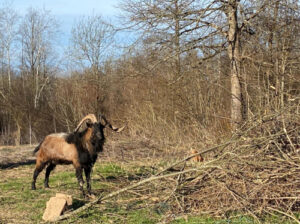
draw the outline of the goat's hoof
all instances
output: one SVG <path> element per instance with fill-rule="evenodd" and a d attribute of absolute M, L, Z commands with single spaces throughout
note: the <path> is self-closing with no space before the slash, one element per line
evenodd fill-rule
<path fill-rule="evenodd" d="M 36 190 L 36 187 L 34 186 L 31 187 L 32 190 Z"/>

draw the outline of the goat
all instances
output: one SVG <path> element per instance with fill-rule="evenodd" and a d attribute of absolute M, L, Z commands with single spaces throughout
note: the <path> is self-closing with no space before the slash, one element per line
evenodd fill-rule
<path fill-rule="evenodd" d="M 108 122 L 104 116 L 100 116 L 105 123 L 97 122 L 95 114 L 89 114 L 82 119 L 77 126 L 74 132 L 70 133 L 56 133 L 47 135 L 41 143 L 35 148 L 34 153 L 36 153 L 36 166 L 33 174 L 32 189 L 36 190 L 36 180 L 40 172 L 47 166 L 44 183 L 45 188 L 49 188 L 49 178 L 51 171 L 55 168 L 57 164 L 73 164 L 76 171 L 76 176 L 82 193 L 85 197 L 83 186 L 84 180 L 83 182 L 82 170 L 84 170 L 86 178 L 88 195 L 91 195 L 91 189 L 90 176 L 93 166 L 96 161 L 99 152 L 103 151 L 103 145 L 105 141 L 104 128 L 108 127 L 114 131 L 119 132 L 123 130 L 124 126 L 121 128 L 115 128 Z M 87 128 L 80 132 L 79 130 L 84 122 L 86 122 Z"/>

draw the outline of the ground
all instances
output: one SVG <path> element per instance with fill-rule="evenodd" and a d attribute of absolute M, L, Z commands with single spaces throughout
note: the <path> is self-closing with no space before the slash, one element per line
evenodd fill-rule
<path fill-rule="evenodd" d="M 40 223 L 47 201 L 58 192 L 73 195 L 73 204 L 71 211 L 77 209 L 90 201 L 85 198 L 83 198 L 79 190 L 74 170 L 72 165 L 66 166 L 58 166 L 53 172 L 50 177 L 50 189 L 43 189 L 44 171 L 39 175 L 37 183 L 37 190 L 31 190 L 31 185 L 32 175 L 34 168 L 34 157 L 32 153 L 34 146 L 22 146 L 18 147 L 0 147 L 0 223 Z M 252 218 L 245 216 L 239 216 L 229 219 L 223 218 L 210 218 L 204 214 L 179 214 L 175 215 L 169 212 L 172 205 L 162 198 L 165 196 L 155 190 L 155 184 L 161 184 L 159 183 L 148 183 L 154 187 L 148 188 L 138 188 L 119 195 L 94 206 L 90 209 L 61 223 L 172 223 L 176 224 L 191 223 L 256 223 Z M 106 195 L 137 182 L 150 176 L 162 169 L 170 162 L 162 155 L 162 151 L 154 149 L 155 147 L 149 148 L 145 147 L 141 144 L 129 149 L 127 142 L 117 144 L 111 141 L 107 146 L 105 151 L 96 162 L 92 175 L 92 182 L 93 192 L 97 197 Z M 271 222 L 266 219 L 266 223 L 275 223 L 273 218 Z M 138 152 L 132 148 L 139 148 Z"/>

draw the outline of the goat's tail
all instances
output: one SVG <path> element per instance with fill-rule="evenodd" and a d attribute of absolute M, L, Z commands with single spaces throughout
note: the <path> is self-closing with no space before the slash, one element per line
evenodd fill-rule
<path fill-rule="evenodd" d="M 39 144 L 35 149 L 34 148 L 33 155 L 34 155 L 38 152 L 43 141 L 40 143 Z"/>

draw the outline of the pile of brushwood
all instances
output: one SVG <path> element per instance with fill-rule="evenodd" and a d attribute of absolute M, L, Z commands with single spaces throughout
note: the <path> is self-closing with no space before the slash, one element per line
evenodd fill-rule
<path fill-rule="evenodd" d="M 299 223 L 298 217 L 300 210 L 300 114 L 298 106 L 287 108 L 283 111 L 250 120 L 239 130 L 234 133 L 230 139 L 220 144 L 199 152 L 205 159 L 204 163 L 191 164 L 190 160 L 191 156 L 184 158 L 146 178 L 130 182 L 126 187 L 103 197 L 100 197 L 69 214 L 59 219 L 67 218 L 108 199 L 119 196 L 125 192 L 128 195 L 133 194 L 135 200 L 147 200 L 147 206 L 152 206 L 164 214 L 164 217 L 174 217 L 186 214 L 206 214 L 212 216 L 230 216 L 239 214 L 252 216 L 257 220 L 269 214 L 281 214 Z"/>
<path fill-rule="evenodd" d="M 205 163 L 192 173 L 179 176 L 177 180 L 177 185 L 172 198 L 174 201 L 174 209 L 178 212 L 196 212 L 208 213 L 212 215 L 222 215 L 238 213 L 248 214 L 252 216 L 256 219 L 266 214 L 275 213 L 280 213 L 298 222 L 295 213 L 299 214 L 300 208 L 300 111 L 296 112 L 299 107 L 293 107 L 280 112 L 250 121 L 246 124 L 226 143 L 219 147 L 213 149 L 211 159 Z"/>

